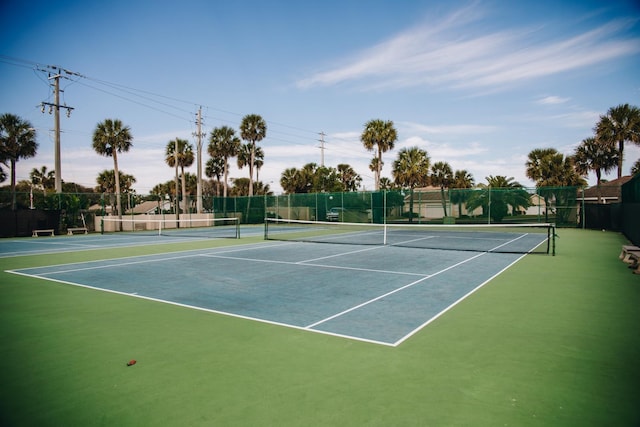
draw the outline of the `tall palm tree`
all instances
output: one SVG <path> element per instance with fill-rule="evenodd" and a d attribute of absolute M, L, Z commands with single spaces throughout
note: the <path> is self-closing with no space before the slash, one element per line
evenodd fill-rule
<path fill-rule="evenodd" d="M 213 129 L 210 135 L 208 150 L 209 155 L 213 157 L 222 159 L 223 169 L 223 175 L 224 179 L 223 184 L 223 197 L 227 197 L 228 193 L 228 170 L 229 168 L 228 159 L 237 156 L 240 149 L 241 143 L 240 139 L 235 135 L 235 131 L 231 128 L 227 126 L 221 126 L 223 127 Z"/>
<path fill-rule="evenodd" d="M 240 135 L 243 140 L 247 141 L 250 156 L 248 164 L 249 168 L 249 180 L 248 195 L 253 196 L 253 172 L 255 164 L 255 157 L 256 143 L 259 142 L 266 137 L 267 126 L 265 121 L 260 115 L 254 114 L 250 114 L 243 117 L 240 126 Z"/>
<path fill-rule="evenodd" d="M 640 145 L 640 108 L 626 104 L 622 104 L 615 107 L 610 108 L 606 115 L 600 117 L 595 129 L 596 139 L 600 142 L 610 145 L 617 145 L 619 155 L 618 162 L 618 179 L 622 176 L 624 142 L 631 142 Z"/>
<path fill-rule="evenodd" d="M 599 143 L 594 136 L 583 140 L 576 149 L 574 155 L 574 160 L 577 172 L 583 175 L 587 175 L 591 171 L 595 172 L 597 180 L 597 186 L 600 188 L 602 171 L 607 173 L 618 165 L 619 155 L 617 148 L 613 145 Z"/>
<path fill-rule="evenodd" d="M 377 149 L 377 160 L 375 174 L 375 191 L 379 190 L 380 184 L 380 177 L 383 163 L 382 160 L 382 153 L 393 149 L 398 136 L 392 120 L 385 121 L 378 119 L 373 119 L 365 124 L 365 128 L 361 135 L 361 141 L 366 149 L 370 151 Z"/>
<path fill-rule="evenodd" d="M 462 216 L 462 203 L 466 202 L 466 200 L 469 195 L 469 189 L 474 186 L 474 178 L 468 171 L 464 170 L 456 170 L 454 174 L 453 181 L 450 187 L 457 190 L 452 192 L 451 192 L 450 196 L 452 203 L 458 203 L 459 216 Z"/>
<path fill-rule="evenodd" d="M 392 174 L 396 184 L 403 188 L 409 188 L 410 192 L 410 215 L 409 220 L 412 221 L 413 217 L 413 191 L 416 187 L 428 185 L 429 180 L 428 175 L 430 163 L 430 159 L 427 152 L 417 147 L 404 148 L 399 151 L 397 159 L 393 163 Z"/>
<path fill-rule="evenodd" d="M 124 126 L 120 120 L 116 119 L 107 119 L 98 124 L 93 134 L 93 148 L 98 154 L 113 158 L 115 175 L 116 208 L 118 217 L 122 219 L 121 189 L 120 186 L 120 176 L 118 166 L 118 153 L 127 152 L 132 146 L 132 136 L 129 126 Z"/>
<path fill-rule="evenodd" d="M 16 182 L 16 164 L 19 160 L 34 157 L 38 147 L 35 130 L 29 121 L 24 120 L 14 114 L 5 113 L 0 118 L 0 162 L 10 168 L 11 178 L 12 206 L 12 210 L 16 210 L 16 194 L 15 190 Z"/>
<path fill-rule="evenodd" d="M 442 206 L 443 208 L 444 216 L 447 217 L 446 201 L 444 192 L 445 188 L 449 188 L 453 181 L 453 172 L 451 167 L 448 163 L 444 162 L 436 162 L 431 169 L 431 174 L 430 178 L 431 184 L 440 188 Z"/>
<path fill-rule="evenodd" d="M 168 142 L 165 151 L 165 162 L 171 167 L 180 168 L 181 172 L 181 182 L 183 206 L 187 208 L 187 200 L 186 181 L 184 169 L 192 165 L 194 161 L 194 154 L 192 145 L 186 140 L 178 138 Z M 179 203 L 175 206 L 179 207 Z M 179 208 L 175 210 L 178 212 Z"/>

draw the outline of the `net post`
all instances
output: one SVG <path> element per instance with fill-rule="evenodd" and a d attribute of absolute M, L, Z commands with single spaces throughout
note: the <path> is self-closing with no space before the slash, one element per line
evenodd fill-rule
<path fill-rule="evenodd" d="M 264 240 L 268 240 L 268 219 L 266 216 L 264 219 L 264 237 L 263 235 Z"/>
<path fill-rule="evenodd" d="M 555 256 L 556 254 L 556 228 L 555 224 L 551 224 L 552 243 L 552 256 Z"/>
<path fill-rule="evenodd" d="M 387 245 L 387 225 L 386 222 L 383 226 L 383 245 Z"/>
<path fill-rule="evenodd" d="M 240 239 L 240 223 L 239 218 L 236 217 L 235 219 L 236 231 L 236 238 L 239 239 Z"/>

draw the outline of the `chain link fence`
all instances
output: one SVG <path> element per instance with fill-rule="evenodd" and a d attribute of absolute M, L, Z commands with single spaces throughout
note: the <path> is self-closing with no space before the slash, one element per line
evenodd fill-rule
<path fill-rule="evenodd" d="M 553 223 L 560 227 L 569 227 L 623 229 L 626 234 L 638 233 L 640 183 L 637 177 L 623 187 L 624 203 L 618 207 L 610 205 L 605 215 L 601 208 L 584 199 L 584 190 L 574 187 L 514 188 L 430 189 L 394 191 L 283 194 L 246 197 L 229 197 L 203 196 L 201 213 L 197 213 L 197 199 L 190 195 L 184 200 L 170 196 L 123 194 L 121 198 L 123 216 L 156 215 L 186 219 L 208 217 L 215 218 L 236 217 L 244 224 L 260 224 L 266 217 L 288 219 L 366 223 L 420 223 L 431 224 Z M 91 231 L 99 231 L 99 217 L 117 213 L 115 194 L 106 193 L 75 193 L 45 194 L 41 192 L 18 193 L 14 195 L 5 188 L 0 193 L 0 210 L 3 214 L 2 236 L 31 235 L 29 228 L 54 228 L 57 234 L 64 234 L 69 228 L 83 227 Z"/>

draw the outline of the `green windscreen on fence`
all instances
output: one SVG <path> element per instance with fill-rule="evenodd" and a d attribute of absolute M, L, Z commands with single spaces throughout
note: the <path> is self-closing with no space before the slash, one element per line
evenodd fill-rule
<path fill-rule="evenodd" d="M 523 223 L 553 223 L 565 226 L 576 226 L 579 222 L 580 204 L 578 188 L 570 187 L 556 188 L 526 189 L 519 188 L 511 189 L 498 188 L 404 191 L 291 194 L 276 196 L 265 196 L 265 217 L 300 220 L 365 223 L 458 223 L 462 224 Z"/>
<path fill-rule="evenodd" d="M 134 192 L 123 193 L 121 199 L 121 216 L 131 218 L 142 216 L 166 219 L 237 218 L 241 224 L 262 224 L 265 218 L 273 218 L 318 221 L 384 224 L 398 223 L 437 224 L 482 224 L 553 223 L 560 227 L 584 226 L 585 201 L 582 190 L 574 187 L 542 188 L 503 188 L 478 187 L 467 189 L 444 189 L 430 188 L 362 192 L 312 193 L 226 197 L 204 194 L 200 200 L 194 195 L 153 194 L 141 195 Z M 57 234 L 65 234 L 69 228 L 80 227 L 93 231 L 100 231 L 99 222 L 102 217 L 117 216 L 117 199 L 113 193 L 64 193 L 60 194 L 19 192 L 15 194 L 16 215 L 21 216 L 21 211 L 30 210 L 59 211 L 59 224 L 45 227 L 55 229 Z M 0 204 L 10 210 L 15 196 L 8 191 L 0 191 Z M 30 225 L 23 232 L 14 227 L 7 230 L 6 235 L 30 235 L 33 228 L 43 228 L 39 225 Z M 636 197 L 637 191 L 632 189 L 632 197 Z"/>

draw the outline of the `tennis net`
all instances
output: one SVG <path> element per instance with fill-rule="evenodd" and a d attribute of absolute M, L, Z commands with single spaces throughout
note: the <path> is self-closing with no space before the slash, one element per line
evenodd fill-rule
<path fill-rule="evenodd" d="M 340 223 L 267 218 L 265 222 L 264 239 L 271 240 L 364 245 L 385 245 L 418 248 L 464 251 L 510 253 L 524 254 L 529 253 L 555 254 L 555 225 L 547 223 L 523 224 L 445 225 L 411 224 Z"/>
<path fill-rule="evenodd" d="M 125 232 L 132 235 L 150 235 L 184 237 L 223 238 L 240 238 L 240 226 L 239 219 L 234 217 L 230 218 L 173 219 L 161 219 L 104 217 L 101 221 L 101 232 L 106 233 Z"/>

